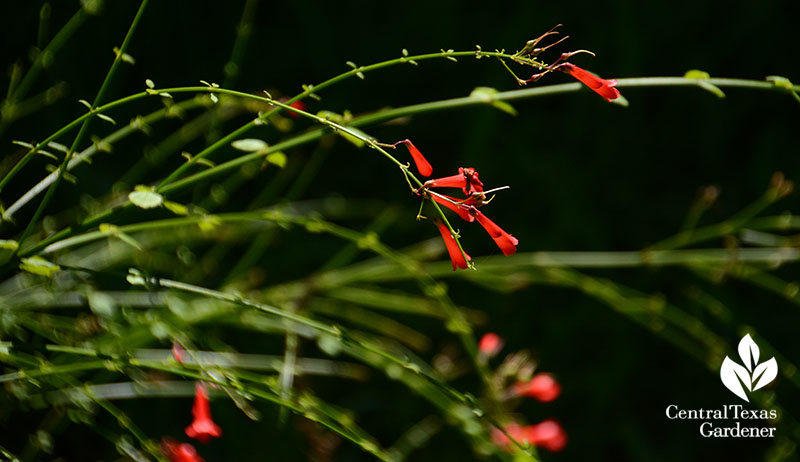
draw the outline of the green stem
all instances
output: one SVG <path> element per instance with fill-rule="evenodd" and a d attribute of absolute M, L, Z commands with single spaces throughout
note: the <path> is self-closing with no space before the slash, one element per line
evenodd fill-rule
<path fill-rule="evenodd" d="M 159 190 L 163 194 L 177 192 L 198 182 L 237 168 L 246 163 L 274 152 L 286 150 L 313 141 L 321 137 L 326 132 L 323 128 L 305 133 L 271 146 L 264 152 L 247 154 L 202 171 L 164 186 Z M 414 105 L 382 111 L 358 117 L 347 124 L 351 127 L 360 127 L 410 115 L 487 104 L 485 98 L 471 96 Z M 749 88 L 776 91 L 785 91 L 771 83 L 739 79 L 710 79 L 702 80 L 679 77 L 618 78 L 618 87 L 699 86 L 701 82 L 708 82 L 718 86 Z M 581 83 L 568 83 L 500 92 L 492 96 L 494 100 L 507 101 L 572 92 L 583 89 Z M 79 225 L 60 231 L 41 242 L 19 252 L 19 256 L 28 256 L 37 252 L 52 243 L 110 219 L 113 215 L 114 210 L 108 210 L 100 214 L 89 218 Z M 33 155 L 42 146 L 73 128 L 86 118 L 92 116 L 94 111 L 80 117 L 46 139 L 24 157 L 0 183 L 0 192 L 5 183 L 19 170 L 29 156 Z M 97 108 L 96 112 L 112 108 L 148 96 L 148 92 L 141 92 Z M 217 149 L 236 139 L 252 127 L 252 122 L 241 127 L 212 146 Z M 221 90 L 202 87 L 190 87 L 204 91 Z M 179 92 L 182 88 L 160 90 L 162 92 Z M 126 202 L 120 209 L 130 209 L 132 205 Z M 800 92 L 800 85 L 794 85 L 794 89 Z M 417 59 L 420 57 L 410 57 L 407 59 Z"/>
<path fill-rule="evenodd" d="M 84 121 L 77 135 L 59 168 L 57 177 L 55 181 L 48 190 L 39 206 L 23 232 L 19 240 L 21 243 L 30 234 L 41 216 L 44 210 L 53 196 L 61 181 L 72 156 L 88 130 L 89 123 L 91 119 L 87 118 Z M 149 0 L 142 0 L 138 11 L 131 25 L 101 86 L 91 106 L 92 109 L 96 108 L 105 95 L 108 90 L 110 82 L 119 66 L 131 40 L 134 32 L 144 12 Z"/>
<path fill-rule="evenodd" d="M 76 154 L 67 166 L 67 170 L 71 170 L 82 162 L 86 162 L 99 150 L 97 145 L 105 143 L 111 145 L 136 132 L 137 128 L 129 124 L 110 134 L 95 144 Z M 59 172 L 52 172 L 10 205 L 5 211 L 3 218 L 7 220 L 11 219 L 16 212 L 39 194 L 46 190 L 57 178 Z M 152 124 L 166 117 L 168 117 L 172 108 L 163 108 L 149 114 L 142 119 L 145 124 Z M 176 104 L 175 107 L 181 110 L 191 109 L 200 105 L 201 103 L 193 99 Z"/>
<path fill-rule="evenodd" d="M 17 86 L 12 90 L 10 87 L 7 99 L 7 104 L 13 105 L 27 94 L 33 84 L 44 66 L 45 59 L 52 59 L 57 52 L 79 28 L 87 17 L 86 11 L 82 8 L 77 11 L 48 44 L 45 49 L 38 53 L 30 68 Z"/>

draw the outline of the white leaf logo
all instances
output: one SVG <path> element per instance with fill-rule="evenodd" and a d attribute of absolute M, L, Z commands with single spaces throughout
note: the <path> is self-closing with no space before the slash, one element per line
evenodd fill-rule
<path fill-rule="evenodd" d="M 738 346 L 738 351 L 744 366 L 737 363 L 726 356 L 720 370 L 720 376 L 723 383 L 729 390 L 745 401 L 749 402 L 745 389 L 752 392 L 765 386 L 776 378 L 778 370 L 776 361 L 774 357 L 760 364 L 758 363 L 760 352 L 758 345 L 753 341 L 748 333 L 741 340 Z"/>

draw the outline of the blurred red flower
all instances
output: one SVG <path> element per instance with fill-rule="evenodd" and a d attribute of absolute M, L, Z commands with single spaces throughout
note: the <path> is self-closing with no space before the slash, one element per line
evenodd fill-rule
<path fill-rule="evenodd" d="M 495 333 L 490 332 L 483 335 L 480 340 L 478 345 L 479 353 L 488 358 L 493 357 L 498 354 L 504 345 L 503 339 Z"/>
<path fill-rule="evenodd" d="M 297 100 L 289 104 L 289 106 L 293 108 L 301 111 L 305 111 L 307 109 L 307 105 L 301 100 Z M 286 111 L 287 115 L 293 118 L 300 118 L 303 117 L 299 114 L 295 112 L 291 111 Z"/>
<path fill-rule="evenodd" d="M 182 443 L 169 438 L 164 438 L 161 443 L 160 447 L 163 454 L 172 462 L 204 462 L 204 459 L 198 455 L 195 448 L 190 443 Z"/>
<path fill-rule="evenodd" d="M 551 374 L 543 373 L 534 376 L 531 380 L 524 382 L 518 382 L 513 385 L 511 389 L 511 393 L 516 396 L 521 396 L 530 397 L 542 402 L 549 402 L 557 398 L 561 392 L 561 386 Z"/>
<path fill-rule="evenodd" d="M 567 442 L 567 436 L 565 432 L 558 422 L 549 419 L 535 425 L 523 426 L 513 423 L 506 426 L 506 432 L 516 441 L 522 443 L 528 443 L 554 452 L 561 451 L 565 446 Z M 492 429 L 492 439 L 494 443 L 505 448 L 507 450 L 511 450 L 512 444 L 508 436 L 498 429 Z"/>
<path fill-rule="evenodd" d="M 201 381 L 196 384 L 194 404 L 192 410 L 194 421 L 185 430 L 186 435 L 203 443 L 207 443 L 212 437 L 220 437 L 222 433 L 221 429 L 212 421 L 210 409 L 210 405 L 205 386 Z"/>

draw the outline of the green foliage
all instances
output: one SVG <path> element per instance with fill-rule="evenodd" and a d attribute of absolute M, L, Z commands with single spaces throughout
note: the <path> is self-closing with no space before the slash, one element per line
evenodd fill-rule
<path fill-rule="evenodd" d="M 480 75 L 459 74 L 460 93 L 398 104 L 358 95 L 338 104 L 333 90 L 372 81 L 405 67 L 437 80 L 436 61 L 461 70 L 477 65 L 503 73 L 497 59 L 516 77 L 516 71 L 552 72 L 529 41 L 522 52 L 442 49 L 361 66 L 347 60 L 348 70 L 283 100 L 277 90 L 236 90 L 235 78 L 247 78 L 243 50 L 256 23 L 253 0 L 246 3 L 222 84 L 160 88 L 148 77 L 143 88 L 125 88 L 123 76 L 157 72 L 145 53 L 128 54 L 142 38 L 136 26 L 164 6 L 142 1 L 121 44 L 104 35 L 99 46 L 113 49 L 113 60 L 92 102 L 79 100 L 89 111 L 79 116 L 58 106 L 28 133 L 22 128 L 26 113 L 49 111 L 62 90 L 45 90 L 45 99 L 28 95 L 39 72 L 49 67 L 89 15 L 102 14 L 101 1 L 87 1 L 46 46 L 37 48 L 28 67 L 12 65 L 0 134 L 42 142 L 13 141 L 20 149 L 2 165 L 3 230 L 10 239 L 0 240 L 0 357 L 7 394 L 3 408 L 9 439 L 0 439 L 0 453 L 6 459 L 75 458 L 165 460 L 158 443 L 165 436 L 181 439 L 190 414 L 194 380 L 212 384 L 213 411 L 225 432 L 217 447 L 229 458 L 260 457 L 302 459 L 305 446 L 337 460 L 350 458 L 350 448 L 336 449 L 340 440 L 379 460 L 478 458 L 509 461 L 549 459 L 521 440 L 500 445 L 498 436 L 508 424 L 539 422 L 545 409 L 566 422 L 582 417 L 571 408 L 535 408 L 509 393 L 511 384 L 556 367 L 573 378 L 569 354 L 539 347 L 551 337 L 566 337 L 582 355 L 596 344 L 575 338 L 572 313 L 546 325 L 549 311 L 570 312 L 569 302 L 543 310 L 535 302 L 551 292 L 574 294 L 594 311 L 588 322 L 619 325 L 619 319 L 631 320 L 642 343 L 658 337 L 713 378 L 740 331 L 763 330 L 753 315 L 726 307 L 735 291 L 725 284 L 735 280 L 794 306 L 800 303 L 800 289 L 789 272 L 800 258 L 796 236 L 800 221 L 790 214 L 774 215 L 771 207 L 791 193 L 792 181 L 775 174 L 763 195 L 738 212 L 707 218 L 718 196 L 707 188 L 677 233 L 659 231 L 658 242 L 635 252 L 606 241 L 595 251 L 540 251 L 524 214 L 552 198 L 536 194 L 533 182 L 495 193 L 513 197 L 504 215 L 525 244 L 513 257 L 486 256 L 477 242 L 420 189 L 424 185 L 390 141 L 422 133 L 440 140 L 436 157 L 481 169 L 484 181 L 525 171 L 512 163 L 526 156 L 554 157 L 539 137 L 520 130 L 524 145 L 506 146 L 516 130 L 500 130 L 494 121 L 527 120 L 534 112 L 520 100 L 583 90 L 577 83 L 499 89 L 483 85 Z M 792 409 L 800 385 L 796 354 L 754 333 L 757 342 L 777 357 L 785 384 L 756 396 L 757 405 L 781 410 L 780 433 L 770 452 L 779 461 L 799 440 Z M 760 81 L 711 78 L 707 72 L 693 70 L 680 77 L 618 79 L 617 88 L 631 92 L 631 112 L 638 105 L 634 87 L 697 86 L 724 98 L 721 88 L 750 88 L 797 98 L 798 87 L 782 76 Z M 413 221 L 419 200 L 420 217 L 441 219 L 475 257 L 476 270 L 454 273 L 433 227 Z M 458 127 L 457 136 L 491 139 L 492 149 L 477 155 L 451 136 L 440 110 L 498 108 L 471 129 Z M 496 360 L 480 355 L 475 337 L 491 327 L 517 340 Z M 74 446 L 100 448 L 73 454 L 64 441 L 72 427 L 92 429 Z M 593 451 L 590 431 L 568 429 L 573 446 Z M 572 142 L 570 117 L 555 113 L 565 124 L 553 138 Z M 600 382 L 585 395 L 599 402 L 608 399 Z M 423 123 L 411 118 L 434 112 L 440 123 Z M 343 106 L 366 102 L 368 112 L 355 114 Z M 302 443 L 283 436 L 296 430 Z M 304 100 L 315 109 L 302 109 L 294 103 Z M 604 118 L 618 109 L 603 105 Z M 677 284 L 666 272 L 681 271 Z M 617 353 L 619 358 L 635 358 L 635 352 Z M 572 180 L 559 179 L 559 192 Z M 195 81 L 188 70 L 179 79 Z"/>

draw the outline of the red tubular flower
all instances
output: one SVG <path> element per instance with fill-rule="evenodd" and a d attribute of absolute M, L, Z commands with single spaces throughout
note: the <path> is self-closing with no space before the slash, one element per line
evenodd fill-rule
<path fill-rule="evenodd" d="M 557 398 L 561 392 L 561 386 L 551 374 L 543 373 L 535 375 L 531 380 L 525 382 L 517 382 L 512 386 L 511 393 L 516 396 L 521 396 L 530 397 L 542 402 L 549 402 Z"/>
<path fill-rule="evenodd" d="M 480 181 L 478 173 L 474 168 L 467 168 L 459 167 L 459 174 L 451 176 L 426 181 L 424 185 L 426 187 L 448 187 L 461 188 L 465 195 L 470 195 L 475 192 L 483 192 L 483 183 Z"/>
<path fill-rule="evenodd" d="M 406 139 L 397 143 L 405 144 L 415 164 L 417 169 L 422 176 L 427 177 L 431 176 L 433 172 L 432 166 L 430 164 L 422 154 L 413 144 L 410 140 Z"/>
<path fill-rule="evenodd" d="M 603 97 L 609 102 L 620 97 L 620 92 L 614 87 L 618 84 L 616 80 L 609 80 L 600 78 L 593 74 L 581 68 L 570 63 L 564 63 L 558 66 L 558 69 L 564 71 L 584 84 Z"/>
<path fill-rule="evenodd" d="M 193 423 L 185 429 L 186 435 L 203 443 L 207 443 L 212 437 L 220 437 L 222 433 L 221 429 L 211 419 L 210 405 L 205 386 L 200 381 L 196 385 L 195 399 L 192 411 L 194 418 Z"/>
<path fill-rule="evenodd" d="M 436 202 L 446 207 L 455 212 L 464 220 L 468 222 L 472 222 L 475 220 L 474 216 L 469 212 L 472 206 L 465 203 L 461 204 L 456 204 L 450 201 L 459 202 L 461 200 L 448 196 L 442 195 L 430 194 L 431 198 Z"/>
<path fill-rule="evenodd" d="M 179 442 L 169 438 L 163 438 L 161 445 L 161 452 L 172 462 L 204 462 L 204 459 L 197 454 L 196 450 L 191 444 Z"/>
<path fill-rule="evenodd" d="M 495 333 L 490 332 L 483 335 L 478 344 L 479 353 L 487 358 L 491 358 L 498 354 L 504 345 L 503 339 Z"/>
<path fill-rule="evenodd" d="M 518 244 L 518 240 L 514 237 L 503 230 L 493 222 L 480 211 L 474 210 L 474 215 L 478 221 L 490 235 L 501 250 L 506 256 L 514 254 L 516 251 L 516 247 Z"/>
<path fill-rule="evenodd" d="M 449 254 L 452 264 L 453 270 L 454 272 L 457 268 L 468 269 L 468 261 L 471 261 L 471 257 L 466 252 L 462 253 L 457 243 L 447 226 L 439 219 L 435 219 L 434 221 L 438 228 L 441 234 Z M 464 256 L 466 256 L 466 261 L 464 257 Z"/>
<path fill-rule="evenodd" d="M 526 426 L 521 426 L 515 423 L 509 424 L 505 430 L 513 439 L 520 443 L 529 443 L 554 452 L 562 450 L 565 446 L 567 442 L 567 437 L 566 433 L 560 425 L 554 420 L 546 420 L 538 424 Z M 505 434 L 496 428 L 492 430 L 492 439 L 494 443 L 510 451 L 512 448 L 511 440 Z"/>

